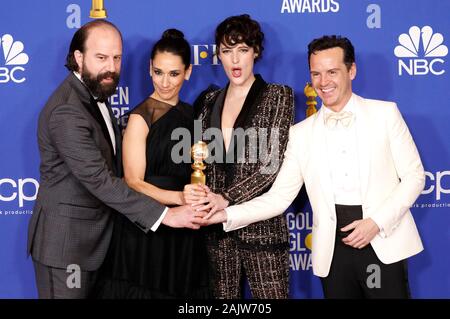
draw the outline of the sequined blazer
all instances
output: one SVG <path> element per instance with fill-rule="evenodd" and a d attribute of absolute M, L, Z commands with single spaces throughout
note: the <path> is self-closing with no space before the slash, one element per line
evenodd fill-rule
<path fill-rule="evenodd" d="M 293 124 L 294 112 L 294 101 L 293 90 L 285 85 L 270 84 L 265 82 L 260 75 L 255 75 L 256 78 L 246 98 L 241 111 L 234 124 L 234 132 L 243 131 L 249 134 L 243 135 L 236 134 L 232 137 L 228 152 L 225 152 L 220 130 L 221 126 L 221 115 L 228 86 L 222 89 L 213 89 L 202 94 L 194 105 L 198 118 L 202 123 L 203 140 L 207 143 L 210 151 L 210 157 L 206 160 L 207 166 L 205 172 L 208 185 L 214 193 L 221 194 L 230 201 L 230 205 L 245 202 L 266 192 L 274 181 L 281 165 L 288 140 L 289 128 Z M 262 249 L 280 245 L 285 246 L 288 240 L 288 232 L 284 214 L 271 219 L 252 224 L 244 228 L 226 234 L 220 227 L 210 227 L 210 239 L 214 240 L 229 236 L 235 237 L 237 244 L 252 249 Z M 209 131 L 215 128 L 220 132 L 220 136 L 211 135 Z"/>

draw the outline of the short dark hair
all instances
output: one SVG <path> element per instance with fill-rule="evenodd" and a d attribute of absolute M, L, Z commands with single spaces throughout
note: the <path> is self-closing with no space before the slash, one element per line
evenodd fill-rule
<path fill-rule="evenodd" d="M 215 36 L 216 50 L 219 50 L 219 48 L 222 43 L 226 45 L 233 46 L 239 43 L 244 43 L 250 47 L 252 47 L 257 55 L 255 62 L 262 57 L 264 35 L 258 22 L 250 18 L 249 14 L 242 14 L 244 15 L 232 16 L 227 18 L 218 25 L 216 29 Z"/>
<path fill-rule="evenodd" d="M 351 42 L 348 38 L 339 36 L 337 35 L 333 35 L 329 36 L 325 35 L 320 38 L 315 39 L 308 44 L 308 64 L 310 67 L 310 61 L 311 55 L 316 53 L 316 52 L 325 50 L 337 47 L 342 48 L 344 52 L 344 61 L 343 61 L 347 68 L 349 70 L 355 61 L 355 53 L 354 48 Z"/>
<path fill-rule="evenodd" d="M 151 53 L 151 59 L 153 60 L 158 52 L 159 53 L 168 52 L 181 57 L 183 63 L 185 67 L 185 70 L 188 69 L 191 63 L 191 51 L 189 42 L 184 38 L 184 34 L 180 31 L 172 28 L 173 29 L 168 29 L 163 33 L 161 38 L 153 47 Z"/>
<path fill-rule="evenodd" d="M 85 24 L 79 29 L 75 33 L 71 41 L 69 51 L 66 58 L 66 62 L 65 66 L 69 71 L 73 71 L 77 72 L 79 71 L 79 67 L 76 61 L 74 54 L 75 51 L 78 50 L 83 53 L 85 52 L 85 44 L 89 34 L 89 30 L 102 26 L 107 26 L 111 27 L 116 30 L 119 34 L 122 41 L 122 35 L 119 29 L 112 23 L 108 21 L 104 20 L 94 20 Z"/>

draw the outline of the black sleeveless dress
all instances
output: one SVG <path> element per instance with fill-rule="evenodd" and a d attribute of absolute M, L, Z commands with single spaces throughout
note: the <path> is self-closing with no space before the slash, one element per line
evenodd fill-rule
<path fill-rule="evenodd" d="M 204 298 L 210 298 L 210 294 L 207 253 L 203 230 L 194 230 L 178 228 L 171 228 L 161 224 L 155 232 L 150 230 L 147 235 L 121 214 L 116 214 L 113 235 L 109 251 L 101 269 L 99 282 L 94 297 L 99 298 Z M 180 102 L 175 107 L 152 98 L 148 98 L 133 110 L 131 114 L 138 114 L 144 118 L 149 127 L 146 145 L 146 164 L 145 181 L 164 189 L 178 191 L 183 190 L 184 185 L 190 183 L 191 168 L 189 162 L 176 163 L 171 159 L 172 148 L 180 141 L 171 139 L 171 135 L 174 130 L 185 128 L 193 137 L 193 111 L 190 105 Z"/>

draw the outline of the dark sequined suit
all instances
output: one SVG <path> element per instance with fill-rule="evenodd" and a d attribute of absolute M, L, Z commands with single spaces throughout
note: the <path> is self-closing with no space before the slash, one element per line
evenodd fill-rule
<path fill-rule="evenodd" d="M 240 143 L 246 139 L 232 138 L 228 152 L 221 157 L 213 152 L 209 160 L 214 159 L 214 163 L 207 163 L 206 173 L 207 184 L 213 192 L 221 194 L 233 204 L 238 204 L 252 199 L 266 192 L 274 181 L 280 167 L 287 144 L 289 129 L 293 122 L 294 109 L 293 90 L 287 86 L 267 83 L 257 74 L 256 79 L 249 92 L 239 115 L 235 122 L 234 129 L 238 128 L 256 130 L 259 142 L 247 138 L 244 148 Z M 245 272 L 254 298 L 288 298 L 289 257 L 288 234 L 285 216 L 281 215 L 272 219 L 252 224 L 244 228 L 228 233 L 223 232 L 222 225 L 211 226 L 208 230 L 208 246 L 215 294 L 216 298 L 239 298 L 241 294 L 241 274 Z M 227 89 L 217 89 L 201 95 L 195 106 L 201 120 L 203 133 L 210 128 L 220 128 L 222 111 Z M 203 140 L 211 146 L 224 149 L 222 140 L 213 138 L 209 140 L 203 136 Z M 236 162 L 240 152 L 243 156 L 243 162 Z M 274 140 L 270 139 L 271 134 L 279 133 Z M 257 160 L 251 156 L 258 154 Z"/>

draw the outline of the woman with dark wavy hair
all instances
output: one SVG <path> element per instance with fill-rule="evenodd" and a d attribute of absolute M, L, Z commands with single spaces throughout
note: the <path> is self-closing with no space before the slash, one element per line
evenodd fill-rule
<path fill-rule="evenodd" d="M 198 210 L 220 211 L 228 205 L 242 203 L 260 195 L 267 191 L 274 181 L 281 163 L 288 139 L 289 128 L 293 121 L 294 109 L 293 90 L 288 86 L 268 83 L 259 75 L 253 72 L 254 63 L 262 57 L 264 35 L 258 22 L 245 15 L 228 17 L 217 26 L 215 37 L 217 53 L 229 82 L 224 88 L 210 90 L 198 99 L 195 106 L 199 113 L 204 133 L 214 131 L 218 133 L 211 138 L 209 146 L 212 152 L 206 168 L 206 187 L 192 184 L 185 186 L 184 194 L 187 203 L 196 204 L 207 203 Z M 288 298 L 289 257 L 288 232 L 285 217 L 281 215 L 274 218 L 256 223 L 235 231 L 226 233 L 216 225 L 207 228 L 208 250 L 214 282 L 214 293 L 216 298 L 240 298 L 242 289 L 241 277 L 245 271 L 254 298 Z"/>

